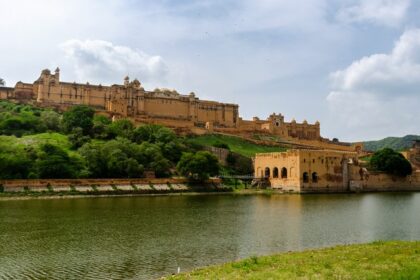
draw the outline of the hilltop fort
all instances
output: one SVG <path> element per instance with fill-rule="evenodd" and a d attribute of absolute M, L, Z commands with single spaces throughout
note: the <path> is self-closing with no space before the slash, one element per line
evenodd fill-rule
<path fill-rule="evenodd" d="M 301 123 L 294 121 L 286 122 L 282 114 L 271 114 L 265 121 L 255 117 L 251 120 L 244 120 L 239 115 L 239 108 L 237 104 L 224 103 L 199 99 L 193 92 L 183 95 L 174 90 L 164 89 L 156 89 L 148 92 L 137 79 L 130 81 L 129 77 L 125 77 L 122 85 L 113 85 L 109 86 L 63 82 L 60 78 L 60 71 L 58 67 L 53 73 L 47 69 L 43 70 L 37 80 L 32 83 L 19 82 L 13 87 L 0 87 L 0 99 L 5 99 L 36 104 L 40 106 L 54 106 L 64 109 L 73 105 L 88 105 L 113 118 L 128 118 L 138 123 L 154 123 L 198 134 L 208 132 L 226 133 L 245 137 L 257 133 L 275 136 L 279 139 L 306 146 L 331 148 L 331 145 L 337 149 L 354 151 L 356 147 L 343 143 L 333 142 L 320 136 L 320 123 L 309 124 L 306 120 Z"/>

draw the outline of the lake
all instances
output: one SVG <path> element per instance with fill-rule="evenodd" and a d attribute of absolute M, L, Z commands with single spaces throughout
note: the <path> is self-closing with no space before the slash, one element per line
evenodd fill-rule
<path fill-rule="evenodd" d="M 198 267 L 230 261 L 255 255 L 261 255 L 341 244 L 359 243 L 377 240 L 420 240 L 420 193 L 377 193 L 373 194 L 309 195 L 227 195 L 128 197 L 16 200 L 0 201 L 0 279 L 43 279 L 151 279 L 174 273 L 179 266 L 184 272 Z"/>

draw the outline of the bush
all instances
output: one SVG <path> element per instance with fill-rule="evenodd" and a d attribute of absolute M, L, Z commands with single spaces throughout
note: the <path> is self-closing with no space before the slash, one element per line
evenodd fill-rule
<path fill-rule="evenodd" d="M 404 177 L 412 173 L 412 168 L 410 162 L 406 159 L 405 159 L 403 155 L 389 148 L 386 148 L 381 150 L 374 153 L 370 161 L 371 167 L 377 170 L 385 172 L 388 174 Z"/>
<path fill-rule="evenodd" d="M 179 173 L 193 180 L 202 182 L 206 180 L 211 176 L 218 175 L 220 167 L 218 161 L 217 157 L 210 153 L 206 151 L 201 151 L 194 154 L 192 153 L 184 153 L 178 163 L 177 168 Z"/>
<path fill-rule="evenodd" d="M 221 142 L 215 142 L 217 143 L 213 144 L 213 147 L 226 149 L 229 150 L 230 150 L 230 148 L 228 144 Z"/>
<path fill-rule="evenodd" d="M 123 137 L 129 139 L 131 139 L 134 127 L 133 123 L 129 120 L 125 119 L 120 119 L 122 120 L 117 120 L 112 123 L 108 126 L 108 134 L 110 138 Z"/>
<path fill-rule="evenodd" d="M 76 127 L 80 127 L 82 130 L 84 135 L 88 135 L 92 132 L 93 124 L 93 119 L 95 111 L 91 107 L 83 105 L 80 105 L 72 107 L 67 111 L 63 114 L 62 123 L 62 128 L 65 133 L 69 133 Z"/>

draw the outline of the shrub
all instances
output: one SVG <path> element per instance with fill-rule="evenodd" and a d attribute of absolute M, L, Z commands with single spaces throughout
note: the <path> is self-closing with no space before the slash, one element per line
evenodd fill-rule
<path fill-rule="evenodd" d="M 225 149 L 230 150 L 230 148 L 228 144 L 221 142 L 217 142 L 213 144 L 213 147 L 221 148 Z"/>
<path fill-rule="evenodd" d="M 71 107 L 71 108 L 63 114 L 62 123 L 62 128 L 65 133 L 69 133 L 76 127 L 80 127 L 82 130 L 84 135 L 87 135 L 91 133 L 93 125 L 94 109 L 88 106 L 81 105 Z"/>
<path fill-rule="evenodd" d="M 201 151 L 194 154 L 192 153 L 184 153 L 178 163 L 177 168 L 180 174 L 189 178 L 195 181 L 199 181 L 201 182 L 206 180 L 210 177 L 218 174 L 220 168 L 217 157 L 209 152 L 205 151 Z"/>
<path fill-rule="evenodd" d="M 403 177 L 412 174 L 412 168 L 410 162 L 406 159 L 405 159 L 403 155 L 389 148 L 386 148 L 379 151 L 375 152 L 370 161 L 370 164 L 374 169 L 385 172 L 389 174 Z"/>

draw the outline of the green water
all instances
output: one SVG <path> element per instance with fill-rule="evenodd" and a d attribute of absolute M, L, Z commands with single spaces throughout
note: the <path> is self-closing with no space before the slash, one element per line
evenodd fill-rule
<path fill-rule="evenodd" d="M 174 273 L 179 266 L 184 271 L 207 265 L 221 263 L 251 256 L 307 248 L 382 240 L 398 239 L 411 240 L 420 239 L 420 193 L 401 193 L 397 194 L 332 195 L 252 195 L 248 196 L 222 195 L 194 196 L 92 198 L 11 201 L 0 201 L 0 279 L 151 279 Z"/>

